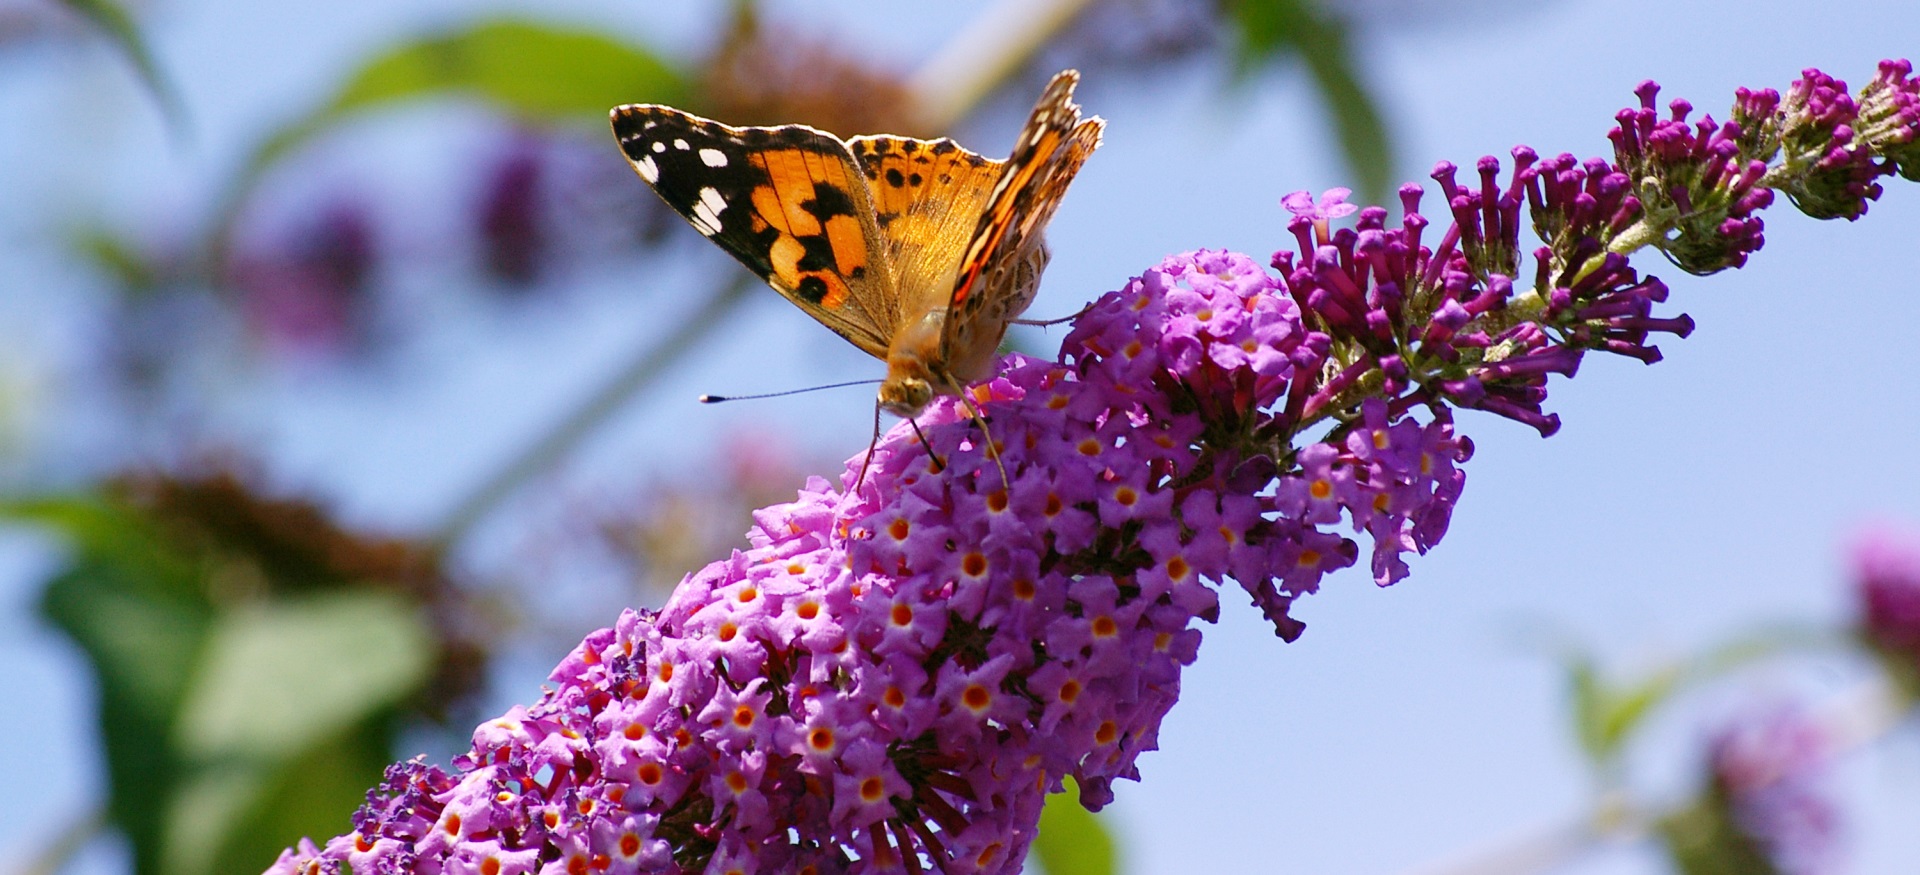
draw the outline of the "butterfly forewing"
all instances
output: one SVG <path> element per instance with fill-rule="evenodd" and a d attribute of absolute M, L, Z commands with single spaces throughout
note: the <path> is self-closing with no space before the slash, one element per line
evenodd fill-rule
<path fill-rule="evenodd" d="M 842 140 L 800 124 L 773 128 L 734 128 L 661 105 L 630 105 L 614 109 L 611 124 L 628 160 L 663 200 L 701 232 L 809 314 L 871 355 L 883 356 L 899 317 L 892 271 L 875 223 L 876 211 L 865 176 Z"/>

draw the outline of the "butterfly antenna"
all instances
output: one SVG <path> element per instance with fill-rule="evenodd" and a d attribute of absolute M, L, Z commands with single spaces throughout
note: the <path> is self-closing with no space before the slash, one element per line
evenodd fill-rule
<path fill-rule="evenodd" d="M 868 450 L 862 464 L 860 471 L 853 488 L 853 492 L 858 492 L 864 482 L 864 477 L 871 463 L 878 439 L 881 433 L 881 409 L 876 399 L 874 410 L 874 420 L 872 436 Z"/>
<path fill-rule="evenodd" d="M 876 379 L 853 381 L 815 386 L 769 393 L 729 396 L 706 394 L 699 396 L 698 401 L 704 404 L 715 404 L 729 401 L 767 399 L 821 390 L 841 388 L 860 385 L 877 384 L 883 381 Z"/>

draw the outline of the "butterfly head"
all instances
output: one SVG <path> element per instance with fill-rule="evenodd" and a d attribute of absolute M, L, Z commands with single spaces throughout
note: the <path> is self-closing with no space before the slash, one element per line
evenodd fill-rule
<path fill-rule="evenodd" d="M 905 418 L 917 416 L 930 402 L 934 394 L 933 384 L 924 374 L 924 368 L 921 375 L 904 375 L 897 369 L 892 369 L 892 374 L 881 386 L 878 397 L 879 406 L 889 413 Z"/>

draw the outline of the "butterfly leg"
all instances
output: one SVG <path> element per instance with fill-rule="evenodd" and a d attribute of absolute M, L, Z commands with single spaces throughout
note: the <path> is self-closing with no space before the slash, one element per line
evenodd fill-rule
<path fill-rule="evenodd" d="M 1068 316 L 1050 320 L 1011 319 L 1009 324 L 1015 324 L 1029 326 L 1046 327 L 1073 321 L 1090 311 L 1093 306 L 1093 302 L 1089 302 L 1079 310 Z"/>
<path fill-rule="evenodd" d="M 978 425 L 985 440 L 985 448 L 989 457 L 993 460 L 1003 482 L 1003 486 L 1010 494 L 1011 490 L 1010 480 L 996 443 L 989 428 L 987 420 L 983 413 L 970 397 L 964 386 L 960 386 L 949 375 L 948 380 L 949 386 L 965 407 L 974 423 Z"/>
<path fill-rule="evenodd" d="M 933 449 L 930 443 L 918 427 L 917 420 L 909 418 L 908 423 L 923 446 L 927 448 L 930 457 L 934 464 L 934 473 L 940 473 L 946 469 L 947 463 Z"/>
<path fill-rule="evenodd" d="M 870 440 L 870 444 L 852 491 L 857 492 L 863 484 L 865 475 L 869 467 L 881 433 L 881 407 L 876 402 L 872 436 Z"/>

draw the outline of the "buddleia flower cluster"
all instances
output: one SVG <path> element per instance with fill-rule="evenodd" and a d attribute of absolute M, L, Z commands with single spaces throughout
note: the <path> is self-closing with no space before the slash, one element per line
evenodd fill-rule
<path fill-rule="evenodd" d="M 1781 188 L 1825 214 L 1857 216 L 1881 190 L 1867 179 L 1910 169 L 1920 103 L 1906 62 L 1889 62 L 1860 97 L 1841 104 L 1838 84 L 1811 70 L 1787 97 L 1743 91 L 1731 122 L 1689 121 L 1680 101 L 1661 119 L 1650 83 L 1618 118 L 1613 159 L 1543 158 L 1523 146 L 1508 169 L 1487 157 L 1466 181 L 1452 164 L 1436 168 L 1444 229 L 1431 234 L 1419 185 L 1401 189 L 1399 211 L 1345 204 L 1345 191 L 1287 197 L 1293 245 L 1265 260 L 1214 250 L 1174 255 L 1088 306 L 1052 361 L 1009 355 L 994 378 L 894 429 L 832 483 L 815 477 L 793 501 L 758 511 L 748 547 L 688 577 L 658 612 L 633 610 L 587 639 L 555 670 L 541 699 L 481 726 L 450 772 L 418 761 L 396 765 L 341 837 L 288 850 L 272 873 L 568 873 L 991 873 L 1019 871 L 1046 794 L 1076 787 L 1081 804 L 1099 809 L 1156 739 L 1223 591 L 1236 585 L 1288 641 L 1304 628 L 1289 610 L 1331 571 L 1365 562 L 1381 586 L 1407 576 L 1406 557 L 1439 543 L 1462 492 L 1472 443 L 1455 431 L 1455 410 L 1484 410 L 1552 434 L 1560 420 L 1544 408 L 1549 375 L 1571 376 L 1590 349 L 1656 362 L 1655 335 L 1687 335 L 1691 320 L 1654 313 L 1669 289 L 1627 264 L 1627 252 L 1652 244 L 1692 273 L 1740 265 L 1763 243 L 1758 213 Z M 1523 250 L 1523 224 L 1542 245 Z"/>

